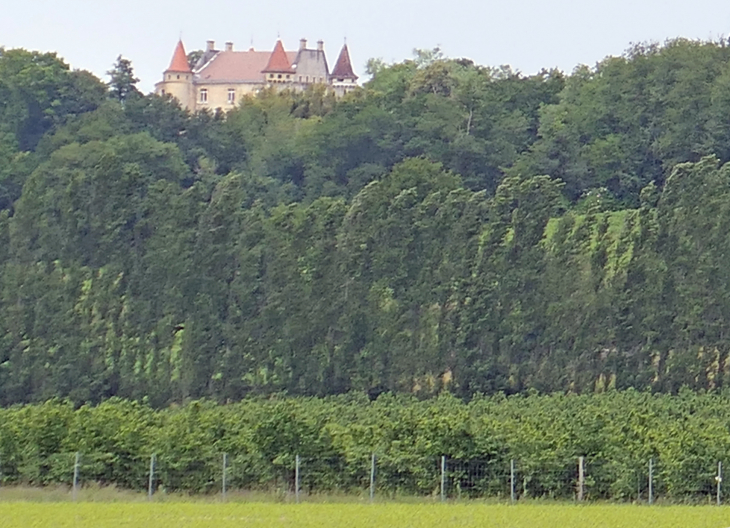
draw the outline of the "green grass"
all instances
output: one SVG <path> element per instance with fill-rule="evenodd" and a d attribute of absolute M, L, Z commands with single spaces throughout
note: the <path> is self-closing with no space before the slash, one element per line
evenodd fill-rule
<path fill-rule="evenodd" d="M 324 528 L 334 527 L 363 528 L 395 527 L 442 528 L 452 527 L 537 528 L 723 528 L 730 526 L 730 507 L 692 506 L 579 505 L 565 504 L 488 505 L 476 503 L 444 504 L 322 504 L 228 503 L 182 502 L 148 503 L 141 502 L 113 503 L 80 502 L 76 503 L 2 502 L 0 506 L 0 525 L 4 528 L 111 528 L 136 527 L 172 528 L 237 527 L 258 528 L 281 527 Z"/>

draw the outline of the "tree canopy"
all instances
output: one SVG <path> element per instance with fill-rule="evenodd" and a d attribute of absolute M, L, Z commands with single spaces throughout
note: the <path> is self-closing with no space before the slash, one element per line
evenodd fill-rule
<path fill-rule="evenodd" d="M 107 85 L 86 72 L 74 71 L 54 54 L 0 49 L 0 405 L 65 397 L 77 402 L 96 402 L 115 396 L 147 400 L 155 407 L 202 396 L 226 402 L 254 394 L 327 395 L 352 391 L 433 394 L 446 390 L 468 399 L 477 393 L 541 391 L 591 392 L 630 387 L 675 393 L 683 386 L 708 390 L 723 388 L 730 370 L 729 245 L 730 48 L 724 43 L 677 40 L 661 45 L 644 45 L 568 75 L 553 70 L 527 76 L 506 67 L 486 67 L 426 51 L 398 64 L 370 63 L 371 80 L 339 100 L 321 86 L 297 93 L 267 90 L 244 99 L 230 113 L 186 113 L 173 98 L 137 93 L 131 63 L 119 57 Z"/>

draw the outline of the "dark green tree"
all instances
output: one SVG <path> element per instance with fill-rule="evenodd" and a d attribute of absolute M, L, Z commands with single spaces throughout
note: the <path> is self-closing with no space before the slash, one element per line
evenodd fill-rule
<path fill-rule="evenodd" d="M 135 77 L 131 61 L 119 55 L 111 70 L 107 71 L 107 75 L 111 78 L 108 84 L 110 97 L 111 97 L 123 103 L 128 99 L 136 95 L 140 95 L 140 91 L 135 87 L 139 79 Z"/>

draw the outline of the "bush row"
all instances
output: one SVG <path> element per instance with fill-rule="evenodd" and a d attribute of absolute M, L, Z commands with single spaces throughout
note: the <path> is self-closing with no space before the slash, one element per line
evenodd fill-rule
<path fill-rule="evenodd" d="M 385 393 L 374 401 L 357 394 L 322 399 L 290 398 L 253 399 L 225 405 L 200 400 L 159 410 L 138 402 L 113 399 L 99 405 L 75 408 L 70 403 L 59 401 L 0 409 L 0 482 L 39 485 L 72 482 L 75 452 L 81 452 L 81 479 L 132 489 L 146 489 L 151 455 L 156 454 L 156 483 L 164 489 L 200 493 L 220 490 L 223 453 L 228 455 L 228 488 L 291 490 L 296 455 L 300 456 L 303 489 L 312 492 L 360 492 L 369 485 L 371 453 L 377 456 L 377 486 L 379 493 L 435 494 L 440 490 L 440 457 L 448 457 L 450 491 L 495 496 L 509 494 L 511 460 L 515 460 L 517 491 L 521 495 L 567 498 L 575 492 L 578 456 L 587 458 L 587 497 L 631 501 L 644 492 L 649 458 L 654 460 L 655 492 L 672 500 L 696 500 L 713 493 L 718 462 L 730 459 L 730 394 L 700 394 L 683 390 L 677 397 L 628 391 L 589 395 L 538 395 L 477 397 L 467 403 L 448 395 L 425 401 Z"/>

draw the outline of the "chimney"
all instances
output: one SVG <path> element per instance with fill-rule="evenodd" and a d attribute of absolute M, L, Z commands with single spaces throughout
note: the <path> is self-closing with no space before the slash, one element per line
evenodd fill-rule
<path fill-rule="evenodd" d="M 207 43 L 206 50 L 209 51 L 213 51 L 215 46 L 215 41 L 211 40 L 208 40 Z"/>
<path fill-rule="evenodd" d="M 225 51 L 230 52 L 234 51 L 233 50 L 233 43 L 231 42 L 226 42 L 225 45 Z"/>
<path fill-rule="evenodd" d="M 317 43 L 317 50 L 320 51 L 324 51 L 324 42 L 321 40 L 320 39 Z"/>
<path fill-rule="evenodd" d="M 300 40 L 300 45 L 299 49 L 302 50 L 306 49 L 307 44 L 307 40 L 303 38 L 301 39 Z"/>

